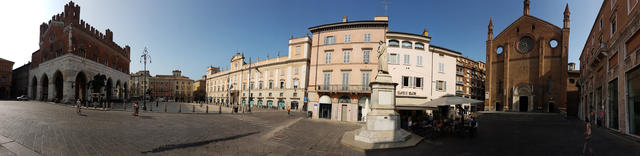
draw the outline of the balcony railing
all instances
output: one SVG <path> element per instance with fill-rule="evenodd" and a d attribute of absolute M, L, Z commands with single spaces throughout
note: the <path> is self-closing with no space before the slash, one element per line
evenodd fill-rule
<path fill-rule="evenodd" d="M 464 73 L 460 71 L 457 71 L 456 74 L 462 76 L 464 76 Z"/>
<path fill-rule="evenodd" d="M 464 82 L 462 81 L 456 81 L 456 84 L 460 85 L 464 85 Z"/>
<path fill-rule="evenodd" d="M 369 93 L 371 92 L 371 88 L 367 85 L 319 85 L 318 84 L 317 89 L 319 92 L 350 92 L 365 93 Z"/>

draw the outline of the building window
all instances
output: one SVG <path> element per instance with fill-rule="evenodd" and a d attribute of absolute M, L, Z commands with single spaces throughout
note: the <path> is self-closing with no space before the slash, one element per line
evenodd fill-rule
<path fill-rule="evenodd" d="M 348 90 L 349 78 L 349 71 L 342 71 L 342 90 Z"/>
<path fill-rule="evenodd" d="M 325 44 L 335 44 L 335 40 L 336 42 L 335 37 L 336 36 L 327 36 L 326 38 L 325 36 L 324 43 Z"/>
<path fill-rule="evenodd" d="M 280 76 L 285 76 L 286 72 L 284 69 L 280 69 L 279 72 L 280 70 Z"/>
<path fill-rule="evenodd" d="M 410 85 L 410 77 L 404 76 L 402 78 L 402 87 L 409 87 Z"/>
<path fill-rule="evenodd" d="M 628 99 L 627 101 L 628 105 L 627 107 L 628 113 L 629 129 L 629 133 L 637 135 L 640 135 L 640 69 L 637 68 L 627 73 L 627 95 Z"/>
<path fill-rule="evenodd" d="M 412 43 L 408 41 L 403 41 L 402 44 L 402 48 L 407 48 L 411 49 L 412 47 Z"/>
<path fill-rule="evenodd" d="M 297 78 L 293 80 L 293 86 L 294 88 L 298 88 L 299 84 L 299 78 L 298 80 Z"/>
<path fill-rule="evenodd" d="M 399 47 L 399 41 L 395 40 L 389 40 L 389 47 Z"/>
<path fill-rule="evenodd" d="M 364 64 L 368 64 L 370 60 L 370 50 L 363 50 L 363 62 Z"/>
<path fill-rule="evenodd" d="M 362 81 L 361 79 L 363 90 L 367 90 L 368 86 L 369 86 L 370 76 L 370 72 L 368 71 L 362 71 Z"/>
<path fill-rule="evenodd" d="M 296 46 L 295 51 L 295 55 L 297 55 L 295 56 L 300 55 L 301 47 L 302 46 Z"/>
<path fill-rule="evenodd" d="M 404 56 L 404 65 L 410 65 L 410 55 L 406 54 Z"/>
<path fill-rule="evenodd" d="M 274 75 L 274 71 L 272 69 L 269 73 L 269 77 L 273 77 Z"/>
<path fill-rule="evenodd" d="M 285 81 L 284 80 L 280 80 L 280 89 L 284 89 L 285 85 Z"/>
<path fill-rule="evenodd" d="M 436 90 L 439 91 L 446 91 L 446 81 L 437 80 L 436 83 Z"/>
<path fill-rule="evenodd" d="M 268 88 L 271 89 L 273 89 L 273 80 L 269 80 L 268 84 Z"/>
<path fill-rule="evenodd" d="M 415 49 L 424 49 L 424 44 L 420 43 L 416 43 L 415 45 Z"/>
<path fill-rule="evenodd" d="M 349 62 L 350 55 L 350 51 L 344 51 L 343 59 L 343 63 L 348 64 Z"/>
<path fill-rule="evenodd" d="M 331 52 L 325 52 L 325 64 L 331 64 Z"/>
<path fill-rule="evenodd" d="M 260 81 L 259 84 L 259 89 L 263 89 L 263 81 Z"/>
<path fill-rule="evenodd" d="M 398 64 L 398 54 L 392 53 L 390 53 L 389 60 L 388 60 L 389 62 L 387 63 L 392 64 Z"/>
<path fill-rule="evenodd" d="M 329 88 L 331 77 L 331 72 L 324 72 L 323 89 L 324 90 L 328 90 Z"/>
<path fill-rule="evenodd" d="M 608 96 L 609 102 L 609 127 L 617 130 L 618 128 L 618 79 L 613 79 L 615 80 L 610 81 L 608 87 L 609 85 L 609 98 Z"/>
<path fill-rule="evenodd" d="M 299 73 L 299 69 L 300 68 L 296 67 L 294 69 L 294 75 L 298 75 Z"/>
<path fill-rule="evenodd" d="M 365 34 L 364 35 L 364 42 L 370 42 L 371 36 L 371 34 L 367 33 Z"/>
<path fill-rule="evenodd" d="M 417 66 L 422 66 L 423 65 L 422 62 L 422 56 L 417 56 Z"/>
<path fill-rule="evenodd" d="M 616 19 L 615 15 L 611 22 L 611 37 L 613 37 L 613 36 L 616 32 L 617 28 Z"/>
<path fill-rule="evenodd" d="M 444 63 L 439 63 L 438 66 L 438 72 L 440 73 L 444 73 Z"/>
<path fill-rule="evenodd" d="M 415 87 L 418 88 L 422 88 L 423 86 L 423 78 L 419 77 L 415 77 L 415 81 L 414 84 L 415 82 Z"/>
<path fill-rule="evenodd" d="M 293 95 L 293 97 L 297 97 L 298 93 L 296 92 L 294 92 Z"/>
<path fill-rule="evenodd" d="M 344 40 L 345 40 L 344 43 L 350 43 L 351 41 L 351 35 L 350 34 L 346 34 Z"/>

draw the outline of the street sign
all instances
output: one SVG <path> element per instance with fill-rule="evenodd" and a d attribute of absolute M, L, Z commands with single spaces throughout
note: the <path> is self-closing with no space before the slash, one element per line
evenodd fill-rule
<path fill-rule="evenodd" d="M 308 97 L 304 97 L 304 102 L 308 102 Z"/>

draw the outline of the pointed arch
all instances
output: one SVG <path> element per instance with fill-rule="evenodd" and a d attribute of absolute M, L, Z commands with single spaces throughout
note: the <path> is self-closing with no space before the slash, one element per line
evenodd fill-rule
<path fill-rule="evenodd" d="M 56 101 L 57 102 L 61 102 L 62 98 L 63 100 L 64 82 L 64 77 L 61 71 L 57 70 L 54 74 L 53 76 L 54 84 L 54 92 L 53 94 Z"/>
<path fill-rule="evenodd" d="M 75 82 L 75 88 L 74 86 L 75 94 L 75 99 L 80 99 L 83 101 L 87 100 L 87 95 L 88 83 L 86 74 L 82 71 L 80 71 L 77 75 L 76 73 Z"/>
<path fill-rule="evenodd" d="M 40 88 L 39 99 L 43 101 L 49 100 L 48 99 L 48 95 L 49 79 L 45 72 L 44 74 L 43 72 L 43 76 L 41 76 L 40 81 L 41 86 Z"/>

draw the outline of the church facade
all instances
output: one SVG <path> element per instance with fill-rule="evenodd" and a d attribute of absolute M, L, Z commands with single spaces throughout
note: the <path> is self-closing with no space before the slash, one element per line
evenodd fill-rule
<path fill-rule="evenodd" d="M 486 43 L 486 58 L 487 78 L 485 82 L 486 91 L 488 95 L 485 101 L 485 110 L 492 111 L 541 112 L 553 112 L 566 109 L 566 93 L 568 65 L 569 23 L 570 14 L 567 3 L 564 13 L 563 28 L 559 27 L 529 14 L 529 0 L 525 0 L 523 15 L 507 27 L 494 38 L 493 33 L 493 24 L 491 18 L 488 27 L 488 39 Z"/>

